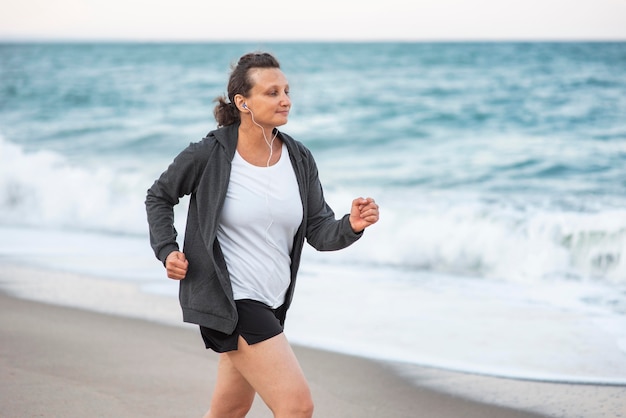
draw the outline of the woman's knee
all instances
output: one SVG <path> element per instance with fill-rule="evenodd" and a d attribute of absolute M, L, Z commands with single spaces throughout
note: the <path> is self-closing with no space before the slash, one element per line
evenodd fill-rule
<path fill-rule="evenodd" d="M 309 392 L 296 394 L 286 394 L 282 402 L 274 408 L 270 408 L 274 411 L 275 418 L 310 418 L 313 416 L 314 406 L 313 400 Z"/>
<path fill-rule="evenodd" d="M 307 418 L 311 418 L 313 415 L 314 409 L 314 405 L 313 401 L 310 397 L 307 401 L 302 403 L 301 406 L 300 411 L 302 415 L 302 417 Z"/>
<path fill-rule="evenodd" d="M 313 415 L 314 407 L 314 403 L 310 391 L 307 391 L 306 395 L 301 398 L 296 409 L 303 417 L 310 417 Z"/>
<path fill-rule="evenodd" d="M 313 412 L 314 408 L 312 403 L 309 405 L 302 405 L 298 408 L 293 408 L 282 411 L 274 411 L 274 418 L 310 418 L 313 416 Z"/>

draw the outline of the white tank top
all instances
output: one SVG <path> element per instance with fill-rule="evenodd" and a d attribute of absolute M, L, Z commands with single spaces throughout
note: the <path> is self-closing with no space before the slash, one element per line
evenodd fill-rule
<path fill-rule="evenodd" d="M 246 162 L 237 151 L 232 162 L 230 180 L 217 234 L 218 239 L 226 260 L 235 300 L 250 299 L 262 302 L 273 308 L 281 307 L 290 282 L 290 255 L 295 234 L 302 221 L 303 211 L 297 182 L 286 147 L 283 143 L 280 160 L 271 167 L 259 167 Z"/>

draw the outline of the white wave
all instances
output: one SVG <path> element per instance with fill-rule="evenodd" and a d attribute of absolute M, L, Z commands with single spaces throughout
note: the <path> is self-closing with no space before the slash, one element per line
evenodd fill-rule
<path fill-rule="evenodd" d="M 121 172 L 112 167 L 102 166 L 79 166 L 70 164 L 62 155 L 44 150 L 28 153 L 18 146 L 0 138 L 0 222 L 9 225 L 17 225 L 47 227 L 65 227 L 76 229 L 100 230 L 116 233 L 137 233 L 146 231 L 145 213 L 143 202 L 149 184 L 145 176 L 138 172 Z"/>
<path fill-rule="evenodd" d="M 576 212 L 529 203 L 483 200 L 455 194 L 425 194 L 417 198 L 408 194 L 383 196 L 378 201 L 381 207 L 381 221 L 365 233 L 369 236 L 353 248 L 327 256 L 340 262 L 377 264 L 518 282 L 535 282 L 559 279 L 596 280 L 626 284 L 626 209 L 605 209 L 592 212 Z M 329 198 L 338 202 L 349 201 L 346 193 L 336 192 Z"/>
<path fill-rule="evenodd" d="M 457 192 L 441 193 L 411 191 L 408 187 L 405 192 L 397 190 L 382 191 L 378 199 L 382 210 L 380 223 L 367 232 L 371 237 L 353 248 L 328 256 L 340 262 L 363 264 L 372 263 L 414 269 L 450 273 L 520 282 L 533 282 L 557 279 L 595 280 L 626 284 L 626 210 L 613 206 L 595 205 L 594 210 L 580 211 L 523 199 L 508 200 L 501 196 L 488 199 L 483 196 L 468 196 Z M 144 205 L 145 193 L 158 174 L 151 163 L 137 163 L 136 169 L 118 169 L 102 160 L 95 166 L 70 164 L 62 155 L 48 151 L 25 152 L 22 148 L 0 138 L 0 224 L 99 231 L 118 234 L 143 234 L 147 229 Z M 338 215 L 345 213 L 353 196 L 335 186 L 339 181 L 330 182 L 328 198 Z M 176 227 L 183 234 L 186 203 L 177 206 Z"/>

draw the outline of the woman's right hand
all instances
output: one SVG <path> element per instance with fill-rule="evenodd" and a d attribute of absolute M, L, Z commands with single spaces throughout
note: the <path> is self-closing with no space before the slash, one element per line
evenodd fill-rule
<path fill-rule="evenodd" d="M 177 251 L 172 251 L 167 257 L 165 263 L 168 278 L 176 280 L 181 280 L 185 278 L 187 272 L 188 266 L 188 262 L 183 252 Z"/>

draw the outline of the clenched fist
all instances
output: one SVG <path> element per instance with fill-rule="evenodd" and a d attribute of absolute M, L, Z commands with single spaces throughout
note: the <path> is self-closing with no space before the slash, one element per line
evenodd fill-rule
<path fill-rule="evenodd" d="M 185 254 L 179 251 L 172 251 L 167 257 L 165 263 L 168 278 L 177 280 L 181 280 L 185 278 L 187 272 L 188 266 L 188 262 L 185 256 Z"/>

